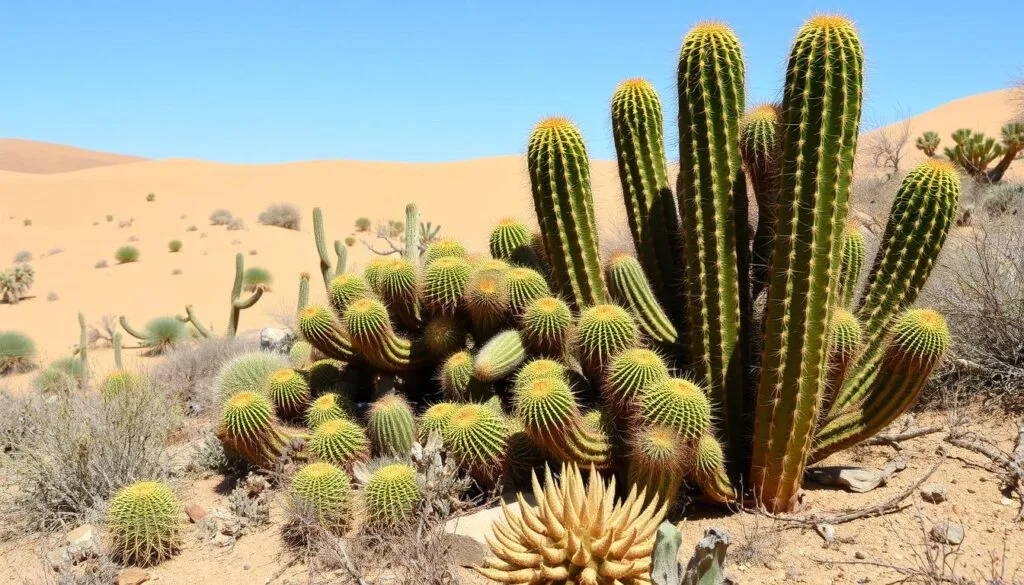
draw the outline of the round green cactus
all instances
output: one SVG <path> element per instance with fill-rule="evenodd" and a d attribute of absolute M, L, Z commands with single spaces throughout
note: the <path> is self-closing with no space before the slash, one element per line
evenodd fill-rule
<path fill-rule="evenodd" d="M 554 297 L 542 297 L 527 305 L 520 318 L 523 338 L 530 350 L 536 354 L 554 357 L 563 357 L 566 352 L 569 335 L 573 325 L 572 312 L 565 302 Z"/>
<path fill-rule="evenodd" d="M 359 275 L 349 273 L 345 273 L 334 277 L 330 282 L 329 292 L 329 296 L 331 307 L 339 314 L 343 314 L 351 302 L 360 298 L 363 298 L 372 294 L 372 289 L 366 279 Z"/>
<path fill-rule="evenodd" d="M 241 392 L 248 392 L 267 393 L 269 375 L 280 369 L 287 367 L 287 360 L 279 354 L 259 351 L 254 351 L 237 356 L 225 364 L 218 373 L 215 381 L 215 385 L 222 400 Z"/>
<path fill-rule="evenodd" d="M 424 274 L 422 295 L 425 305 L 436 314 L 452 315 L 460 306 L 464 291 L 472 272 L 472 268 L 468 261 L 460 257 L 447 256 L 438 259 L 428 264 Z"/>
<path fill-rule="evenodd" d="M 275 419 L 273 406 L 268 397 L 258 392 L 242 391 L 231 396 L 224 404 L 221 421 L 222 425 L 228 436 L 240 441 L 248 443 L 257 443 L 263 440 L 272 429 Z"/>
<path fill-rule="evenodd" d="M 445 445 L 462 468 L 467 470 L 474 479 L 484 488 L 492 488 L 503 471 L 506 445 L 505 424 L 502 417 L 486 406 L 473 404 L 460 406 L 450 417 L 444 426 L 443 437 Z"/>
<path fill-rule="evenodd" d="M 445 399 L 453 401 L 466 401 L 473 381 L 473 358 L 468 351 L 463 350 L 452 354 L 444 361 L 439 370 L 439 380 Z"/>
<path fill-rule="evenodd" d="M 606 400 L 620 411 L 627 411 L 631 409 L 634 401 L 649 386 L 664 382 L 670 378 L 669 370 L 663 359 L 654 351 L 644 348 L 632 348 L 620 352 L 611 360 L 602 390 Z"/>
<path fill-rule="evenodd" d="M 857 318 L 848 310 L 838 307 L 833 309 L 832 320 L 827 331 L 827 339 L 829 358 L 828 385 L 828 394 L 822 409 L 826 413 L 831 403 L 832 395 L 842 384 L 849 366 L 857 355 L 861 348 L 863 333 L 862 326 Z"/>
<path fill-rule="evenodd" d="M 629 482 L 640 490 L 646 489 L 646 495 L 649 502 L 657 495 L 659 502 L 672 502 L 682 483 L 691 457 L 690 450 L 682 436 L 673 428 L 662 425 L 648 425 L 639 429 L 631 436 L 628 474 Z"/>
<path fill-rule="evenodd" d="M 638 413 L 641 420 L 648 423 L 665 425 L 677 430 L 685 440 L 696 440 L 707 431 L 711 423 L 711 408 L 705 393 L 695 384 L 687 380 L 678 378 L 671 378 L 645 388 L 640 395 Z"/>
<path fill-rule="evenodd" d="M 417 481 L 415 469 L 405 463 L 394 463 L 380 468 L 371 473 L 362 491 L 367 517 L 371 525 L 390 526 L 401 523 L 411 518 L 421 496 Z"/>
<path fill-rule="evenodd" d="M 428 265 L 442 258 L 466 258 L 467 254 L 466 248 L 459 241 L 449 238 L 440 238 L 429 244 L 424 252 L 424 262 Z"/>
<path fill-rule="evenodd" d="M 387 259 L 378 257 L 370 260 L 364 269 L 363 278 L 372 289 L 375 289 L 378 284 L 378 280 L 380 276 L 382 268 L 387 261 Z"/>
<path fill-rule="evenodd" d="M 131 391 L 138 388 L 146 383 L 146 377 L 124 369 L 120 369 L 112 372 L 102 381 L 99 387 L 100 394 L 105 398 L 111 398 L 122 394 L 127 391 Z"/>
<path fill-rule="evenodd" d="M 406 456 L 411 451 L 415 436 L 415 420 L 411 407 L 405 398 L 397 394 L 389 394 L 380 398 L 372 404 L 368 412 L 367 423 L 367 433 L 370 439 L 375 454 L 382 456 Z"/>
<path fill-rule="evenodd" d="M 333 312 L 327 306 L 312 304 L 299 311 L 298 316 L 298 323 L 299 331 L 303 339 L 307 341 L 327 357 L 342 360 L 349 360 L 355 357 L 355 353 L 350 341 L 345 335 Z"/>
<path fill-rule="evenodd" d="M 309 407 L 306 412 L 306 421 L 309 428 L 314 430 L 328 421 L 342 419 L 348 419 L 352 418 L 354 409 L 348 401 L 339 394 L 330 392 L 324 394 L 316 399 Z"/>
<path fill-rule="evenodd" d="M 309 464 L 298 470 L 292 478 L 290 490 L 296 504 L 302 509 L 313 513 L 324 527 L 335 534 L 342 532 L 349 523 L 351 518 L 353 491 L 350 478 L 343 470 L 329 463 L 319 462 Z"/>
<path fill-rule="evenodd" d="M 513 267 L 509 263 L 502 259 L 492 258 L 480 257 L 471 260 L 471 263 L 475 271 L 495 271 L 500 273 L 503 275 Z"/>
<path fill-rule="evenodd" d="M 105 522 L 109 531 L 112 556 L 122 564 L 148 566 L 157 564 L 171 557 L 180 545 L 181 508 L 170 486 L 154 481 L 140 481 L 121 488 L 112 498 Z"/>
<path fill-rule="evenodd" d="M 556 378 L 567 383 L 567 370 L 565 366 L 559 362 L 551 359 L 542 358 L 527 362 L 519 371 L 516 376 L 514 385 L 516 389 L 523 388 L 536 380 L 546 378 Z"/>
<path fill-rule="evenodd" d="M 398 321 L 409 328 L 419 326 L 420 320 L 418 298 L 418 278 L 416 266 L 410 261 L 404 258 L 399 257 L 390 259 L 382 264 L 375 288 L 377 293 L 395 315 Z"/>
<path fill-rule="evenodd" d="M 905 312 L 896 319 L 892 327 L 892 337 L 890 343 L 904 355 L 925 362 L 934 363 L 944 355 L 948 349 L 951 341 L 950 332 L 946 320 L 937 312 L 931 309 L 913 309 Z"/>
<path fill-rule="evenodd" d="M 311 397 L 309 385 L 305 379 L 296 371 L 290 368 L 284 368 L 271 373 L 268 380 L 268 395 L 281 417 L 286 418 L 294 416 L 302 412 L 309 404 Z"/>
<path fill-rule="evenodd" d="M 712 434 L 706 433 L 699 438 L 690 467 L 690 475 L 702 491 L 705 497 L 717 503 L 733 503 L 736 499 L 736 494 L 725 472 L 725 459 L 721 444 Z"/>
<path fill-rule="evenodd" d="M 418 427 L 418 436 L 421 443 L 425 443 L 432 432 L 438 432 L 442 438 L 450 420 L 453 415 L 460 407 L 460 405 L 452 402 L 442 402 L 431 406 L 420 416 Z"/>
<path fill-rule="evenodd" d="M 495 258 L 515 262 L 518 254 L 530 249 L 531 239 L 531 233 L 525 224 L 515 219 L 507 218 L 499 221 L 491 233 L 489 241 L 490 254 Z"/>
<path fill-rule="evenodd" d="M 511 313 L 516 316 L 521 315 L 530 303 L 542 297 L 550 296 L 551 292 L 546 280 L 538 271 L 525 267 L 519 267 L 509 270 L 505 277 Z"/>
<path fill-rule="evenodd" d="M 514 413 L 523 423 L 528 432 L 533 436 L 558 435 L 560 431 L 576 422 L 579 416 L 578 408 L 572 390 L 566 381 L 558 377 L 551 376 L 538 378 L 516 385 L 513 395 Z"/>
<path fill-rule="evenodd" d="M 509 376 L 522 364 L 526 357 L 526 351 L 519 331 L 512 329 L 497 334 L 481 347 L 474 359 L 473 368 L 473 377 L 483 382 L 495 382 Z"/>
<path fill-rule="evenodd" d="M 329 391 L 335 391 L 341 387 L 345 381 L 345 375 L 347 371 L 347 364 L 338 360 L 330 359 L 323 359 L 312 363 L 306 371 L 306 375 L 312 395 L 320 395 Z"/>
<path fill-rule="evenodd" d="M 346 332 L 354 345 L 373 344 L 387 338 L 393 331 L 391 320 L 386 306 L 377 299 L 367 297 L 353 301 L 343 315 L 343 323 Z"/>
<path fill-rule="evenodd" d="M 436 359 L 441 360 L 465 347 L 468 333 L 463 321 L 456 316 L 440 315 L 435 315 L 428 320 L 424 329 L 422 339 L 428 353 Z"/>
<path fill-rule="evenodd" d="M 370 452 L 370 445 L 364 429 L 354 422 L 345 418 L 334 418 L 317 425 L 310 436 L 308 447 L 310 453 L 317 459 L 349 469 L 354 462 L 369 460 Z"/>
<path fill-rule="evenodd" d="M 291 365 L 296 368 L 302 368 L 309 362 L 312 356 L 313 349 L 311 344 L 304 340 L 298 340 L 291 347 L 288 354 L 288 358 Z"/>
<path fill-rule="evenodd" d="M 638 327 L 632 316 L 623 308 L 613 304 L 603 304 L 586 309 L 581 313 L 577 329 L 577 339 L 581 364 L 588 376 L 595 380 L 600 379 L 605 367 L 614 355 L 621 351 L 636 345 L 639 339 Z"/>
<path fill-rule="evenodd" d="M 472 324 L 475 337 L 478 343 L 482 343 L 502 328 L 508 320 L 510 308 L 507 288 L 505 282 L 504 271 L 493 269 L 477 269 L 472 275 L 466 287 L 464 302 Z"/>

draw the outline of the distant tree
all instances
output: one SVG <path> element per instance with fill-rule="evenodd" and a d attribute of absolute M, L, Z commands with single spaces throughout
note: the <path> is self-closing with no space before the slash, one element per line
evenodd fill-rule
<path fill-rule="evenodd" d="M 918 137 L 915 144 L 916 148 L 922 151 L 929 157 L 933 157 L 941 141 L 939 135 L 933 131 L 927 131 Z"/>
<path fill-rule="evenodd" d="M 1001 130 L 1001 139 L 998 143 L 994 138 L 967 128 L 958 129 L 951 135 L 955 145 L 944 150 L 946 156 L 979 182 L 994 184 L 1000 182 L 1014 159 L 1024 151 L 1024 123 L 1014 122 L 1004 126 Z M 999 161 L 994 167 L 988 168 L 995 160 Z"/>
<path fill-rule="evenodd" d="M 906 154 L 905 150 L 910 139 L 911 130 L 909 117 L 906 112 L 898 111 L 897 115 L 902 121 L 885 128 L 875 131 L 867 146 L 874 167 L 888 170 L 887 179 L 891 178 L 900 172 L 902 160 Z"/>

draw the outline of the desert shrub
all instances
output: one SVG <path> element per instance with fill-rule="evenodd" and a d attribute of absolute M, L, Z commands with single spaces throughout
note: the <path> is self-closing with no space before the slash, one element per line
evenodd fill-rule
<path fill-rule="evenodd" d="M 171 240 L 168 244 L 169 251 L 172 253 L 176 253 L 180 251 L 182 247 L 182 242 L 179 240 Z"/>
<path fill-rule="evenodd" d="M 265 476 L 251 473 L 239 481 L 236 487 L 229 495 L 228 499 L 230 512 L 242 521 L 245 529 L 251 529 L 270 524 L 270 500 L 272 493 L 270 483 Z"/>
<path fill-rule="evenodd" d="M 45 394 L 65 394 L 77 387 L 82 371 L 82 364 L 80 359 L 73 357 L 62 357 L 50 363 L 33 378 L 32 385 L 38 392 Z"/>
<path fill-rule="evenodd" d="M 108 223 L 113 221 L 114 220 L 114 216 L 110 214 L 107 214 L 106 216 L 106 220 Z"/>
<path fill-rule="evenodd" d="M 221 338 L 211 338 L 192 345 L 173 347 L 150 372 L 150 380 L 155 390 L 168 397 L 171 402 L 184 405 L 186 414 L 197 414 L 219 404 L 219 398 L 215 389 L 217 375 L 225 364 L 237 356 L 254 348 L 254 343 L 237 339 Z"/>
<path fill-rule="evenodd" d="M 231 220 L 227 225 L 226 229 L 231 231 L 244 230 L 244 221 L 241 217 L 236 217 Z"/>
<path fill-rule="evenodd" d="M 194 232 L 198 230 L 197 226 L 193 225 L 190 225 L 187 229 L 186 227 L 186 232 Z"/>
<path fill-rule="evenodd" d="M 108 263 L 105 259 L 103 260 L 99 260 L 94 266 L 94 268 L 99 269 L 106 268 L 108 267 Z"/>
<path fill-rule="evenodd" d="M 13 261 L 15 263 L 19 263 L 28 262 L 32 260 L 33 256 L 31 252 L 27 250 L 22 250 L 15 255 Z"/>
<path fill-rule="evenodd" d="M 349 236 L 344 239 L 344 243 L 345 243 L 347 247 L 353 247 L 356 242 L 356 238 L 352 236 Z"/>
<path fill-rule="evenodd" d="M 1024 207 L 1024 184 L 999 183 L 986 189 L 981 201 L 981 206 L 990 218 L 998 218 L 1004 215 L 1019 215 Z"/>
<path fill-rule="evenodd" d="M 1015 225 L 998 225 L 987 231 L 978 229 L 949 249 L 937 270 L 939 277 L 928 290 L 929 300 L 946 314 L 956 342 L 952 347 L 952 356 L 939 371 L 937 382 L 932 384 L 932 389 L 971 394 L 982 394 L 1005 402 L 1008 407 L 1024 408 L 1024 236 Z"/>
<path fill-rule="evenodd" d="M 152 202 L 155 201 L 156 195 L 153 193 L 149 193 L 146 197 L 146 201 L 148 202 Z"/>
<path fill-rule="evenodd" d="M 52 291 L 48 293 L 47 298 L 46 296 L 47 301 L 52 302 L 59 300 L 59 296 L 58 295 L 55 291 Z"/>
<path fill-rule="evenodd" d="M 258 250 L 254 249 L 252 249 L 248 251 L 249 256 L 250 255 L 253 256 L 258 254 Z"/>
<path fill-rule="evenodd" d="M 152 319 L 145 325 L 146 345 L 160 354 L 174 346 L 188 342 L 193 337 L 185 323 L 173 316 L 166 316 Z"/>
<path fill-rule="evenodd" d="M 135 242 L 139 241 L 139 237 L 133 235 L 129 237 L 127 241 L 130 242 Z"/>
<path fill-rule="evenodd" d="M 260 287 L 266 290 L 270 290 L 270 286 L 273 281 L 271 273 L 267 269 L 260 267 L 251 267 L 245 270 L 243 277 L 243 285 L 245 290 L 249 291 L 253 291 Z"/>
<path fill-rule="evenodd" d="M 26 335 L 15 331 L 0 332 L 0 375 L 5 375 L 27 371 L 35 367 L 36 353 L 36 348 L 32 339 Z"/>
<path fill-rule="evenodd" d="M 0 271 L 0 302 L 4 302 L 15 304 L 19 302 L 22 298 L 26 296 L 34 283 L 35 271 L 31 264 L 25 263 L 20 263 L 7 270 Z"/>
<path fill-rule="evenodd" d="M 212 225 L 227 225 L 233 220 L 233 215 L 229 210 L 223 209 L 216 209 L 211 214 L 209 218 Z"/>
<path fill-rule="evenodd" d="M 32 225 L 32 220 L 27 218 L 23 220 L 23 225 L 26 227 L 28 227 Z"/>
<path fill-rule="evenodd" d="M 170 476 L 169 459 L 164 449 L 168 437 L 177 425 L 175 410 L 148 388 L 140 387 L 135 391 L 104 398 L 95 393 L 72 393 L 51 401 L 37 401 L 34 408 L 25 410 L 24 434 L 11 459 L 14 520 L 19 520 L 28 528 L 45 530 L 64 529 L 95 518 L 100 507 L 116 490 L 141 478 L 160 480 Z"/>
<path fill-rule="evenodd" d="M 293 230 L 299 230 L 300 222 L 301 217 L 298 208 L 290 204 L 281 203 L 271 205 L 265 210 L 259 214 L 258 218 L 259 222 L 265 225 L 270 225 Z"/>
<path fill-rule="evenodd" d="M 115 258 L 119 264 L 134 262 L 138 261 L 140 256 L 139 250 L 133 246 L 122 246 L 115 251 Z"/>
<path fill-rule="evenodd" d="M 366 217 L 359 217 L 355 222 L 355 227 L 356 231 L 361 232 L 368 232 L 372 224 L 370 219 Z"/>

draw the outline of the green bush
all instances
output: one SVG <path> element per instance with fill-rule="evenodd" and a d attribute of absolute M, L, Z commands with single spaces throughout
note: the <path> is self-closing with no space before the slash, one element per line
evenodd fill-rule
<path fill-rule="evenodd" d="M 43 394 L 63 394 L 77 387 L 79 378 L 82 372 L 82 364 L 80 359 L 73 357 L 62 357 L 51 363 L 38 373 L 32 381 L 32 386 L 39 392 Z"/>
<path fill-rule="evenodd" d="M 140 254 L 139 250 L 133 246 L 122 246 L 115 251 L 115 258 L 120 264 L 127 263 L 136 262 L 139 260 Z"/>
<path fill-rule="evenodd" d="M 145 325 L 146 345 L 161 352 L 173 346 L 181 344 L 190 340 L 192 336 L 184 322 L 172 316 L 154 318 Z"/>
<path fill-rule="evenodd" d="M 355 222 L 355 227 L 357 231 L 362 232 L 366 232 L 370 230 L 371 224 L 371 220 L 366 217 L 359 217 Z"/>
<path fill-rule="evenodd" d="M 29 370 L 35 367 L 36 351 L 35 345 L 31 338 L 21 333 L 13 331 L 0 332 L 0 375 L 5 375 L 11 373 L 18 373 Z"/>
<path fill-rule="evenodd" d="M 254 291 L 259 287 L 268 292 L 273 281 L 271 273 L 267 269 L 260 267 L 251 267 L 246 269 L 243 275 L 243 285 L 245 290 L 250 291 Z"/>
<path fill-rule="evenodd" d="M 168 245 L 170 253 L 176 253 L 180 251 L 182 247 L 182 242 L 179 240 L 171 240 Z"/>

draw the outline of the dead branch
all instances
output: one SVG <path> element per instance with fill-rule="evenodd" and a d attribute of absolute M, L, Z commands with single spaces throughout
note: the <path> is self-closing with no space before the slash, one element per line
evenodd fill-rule
<path fill-rule="evenodd" d="M 1018 496 L 1021 502 L 1016 521 L 1024 521 L 1024 424 L 1019 424 L 1015 446 L 1012 454 L 1006 454 L 991 443 L 971 432 L 959 433 L 952 431 L 944 440 L 953 445 L 987 457 L 991 462 L 1000 467 L 1007 477 L 1006 479 L 1009 486 Z"/>
<path fill-rule="evenodd" d="M 878 435 L 865 442 L 865 444 L 872 445 L 886 445 L 895 447 L 897 450 L 901 450 L 902 446 L 898 444 L 903 441 L 924 436 L 942 431 L 944 427 L 939 425 L 891 434 Z"/>

